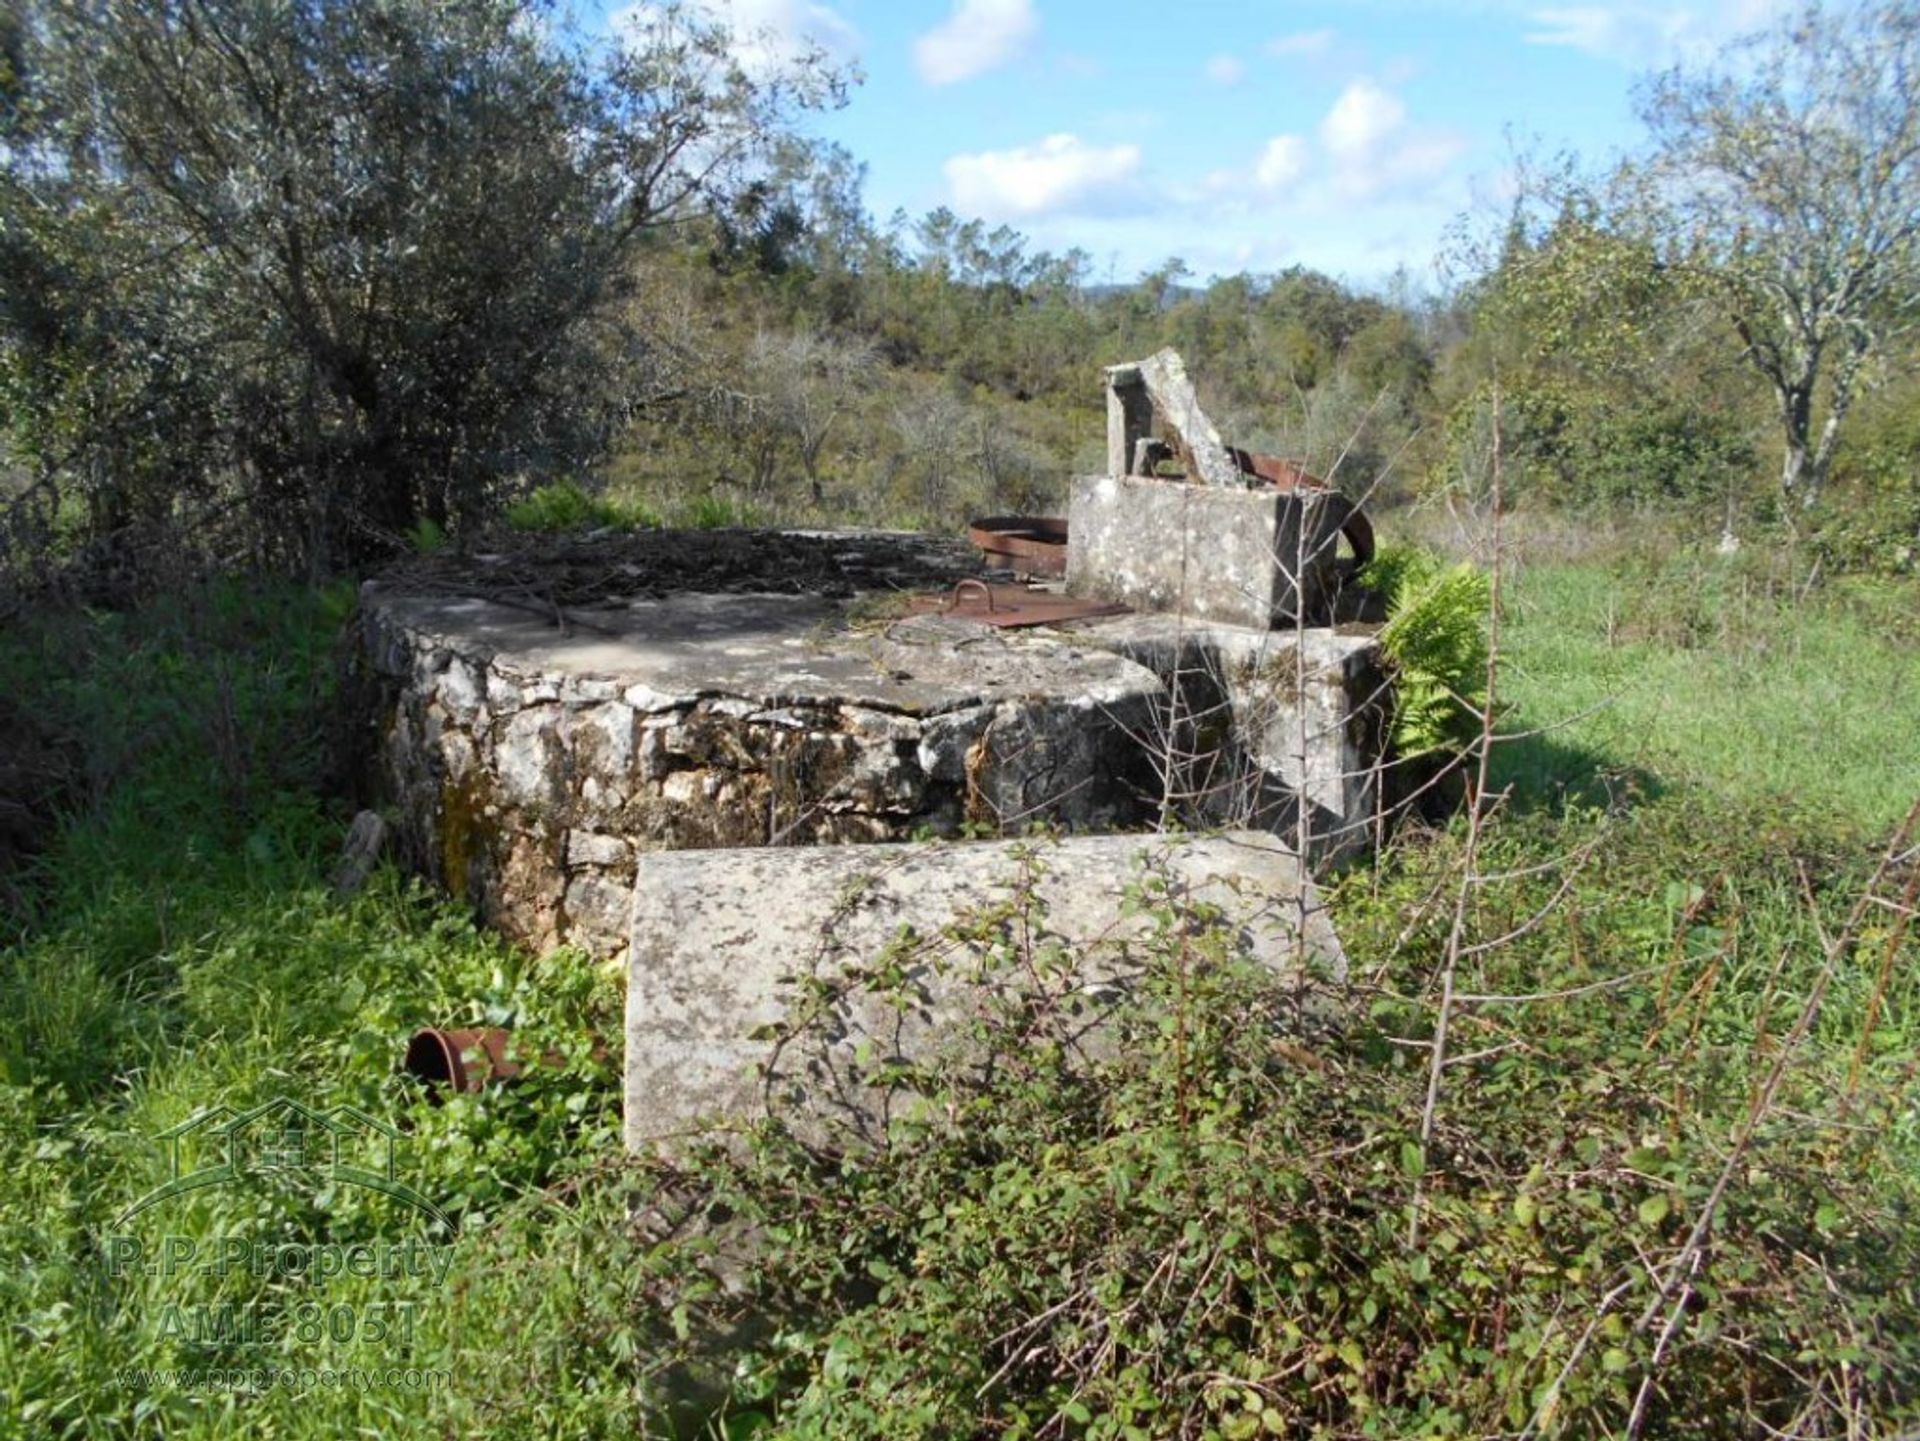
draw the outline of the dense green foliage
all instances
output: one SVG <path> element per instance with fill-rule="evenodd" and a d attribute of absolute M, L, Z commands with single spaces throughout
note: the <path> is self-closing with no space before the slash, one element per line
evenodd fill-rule
<path fill-rule="evenodd" d="M 441 527 L 479 522 L 525 482 L 600 457 L 617 422 L 649 391 L 670 386 L 621 309 L 639 252 L 672 224 L 731 206 L 798 106 L 831 100 L 839 79 L 814 57 L 750 80 L 729 60 L 721 31 L 670 5 L 628 43 L 591 46 L 519 0 L 337 4 L 322 0 L 196 0 L 163 6 L 117 0 L 33 0 L 13 13 L 0 130 L 0 403 L 51 504 L 63 491 L 84 501 L 92 534 L 103 543 L 185 534 L 286 570 L 328 568 L 392 545 L 422 517 Z"/>
<path fill-rule="evenodd" d="M 1406 544 L 1381 547 L 1357 578 L 1384 599 L 1387 619 L 1378 636 L 1382 652 L 1394 672 L 1392 743 L 1401 759 L 1411 759 L 1449 746 L 1461 750 L 1482 730 L 1487 701 L 1491 578 L 1468 563 L 1449 565 L 1430 552 Z"/>
<path fill-rule="evenodd" d="M 80 738 L 86 800 L 29 876 L 30 908 L 0 964 L 0 1159 L 10 1179 L 0 1204 L 0 1436 L 232 1434 L 240 1416 L 259 1433 L 339 1435 L 359 1424 L 385 1430 L 426 1397 L 395 1391 L 324 1399 L 284 1389 L 247 1397 L 127 1381 L 120 1368 L 258 1364 L 275 1356 L 235 1344 L 200 1349 L 157 1334 L 167 1303 L 221 1302 L 293 1311 L 314 1294 L 299 1279 L 111 1277 L 100 1249 L 120 1210 L 167 1175 L 165 1130 L 211 1104 L 245 1105 L 283 1095 L 403 1118 L 417 1185 L 460 1221 L 463 1264 L 445 1288 L 342 1277 L 327 1301 L 417 1302 L 420 1343 L 412 1355 L 372 1342 L 331 1347 L 332 1364 L 455 1366 L 464 1377 L 455 1429 L 469 1429 L 487 1404 L 474 1379 L 498 1369 L 509 1349 L 484 1258 L 491 1248 L 526 1260 L 569 1244 L 537 1188 L 618 1147 L 610 1065 L 589 1040 L 612 1029 L 619 1004 L 603 976 L 568 952 L 539 961 L 515 953 L 392 871 L 352 902 L 336 901 L 325 882 L 341 827 L 322 805 L 332 666 L 342 596 L 218 588 L 137 617 L 98 616 L 11 636 L 0 652 L 10 694 L 33 695 L 53 728 Z M 405 1240 L 421 1223 L 384 1197 L 345 1188 L 326 1198 L 230 1185 L 172 1205 L 153 1229 L 190 1238 L 265 1235 L 303 1241 Z M 410 1030 L 434 1022 L 515 1025 L 531 1053 L 560 1056 L 521 1087 L 431 1108 L 395 1072 Z M 559 1436 L 569 1401 L 531 1396 Z M 315 1358 L 289 1334 L 284 1359 Z"/>
<path fill-rule="evenodd" d="M 522 531 L 590 531 L 600 529 L 628 530 L 660 525 L 660 519 L 643 507 L 621 504 L 586 491 L 576 481 L 566 480 L 542 486 L 516 501 L 508 508 L 505 518 L 509 527 Z"/>

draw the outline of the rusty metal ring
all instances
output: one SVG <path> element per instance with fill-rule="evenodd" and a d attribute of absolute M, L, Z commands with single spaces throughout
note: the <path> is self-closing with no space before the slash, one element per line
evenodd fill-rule
<path fill-rule="evenodd" d="M 963 593 L 970 587 L 977 589 L 984 601 L 987 613 L 991 614 L 996 612 L 997 608 L 992 590 L 984 581 L 969 578 L 958 581 L 955 585 L 947 603 L 943 608 L 943 612 L 950 612 L 956 609 L 961 603 Z"/>

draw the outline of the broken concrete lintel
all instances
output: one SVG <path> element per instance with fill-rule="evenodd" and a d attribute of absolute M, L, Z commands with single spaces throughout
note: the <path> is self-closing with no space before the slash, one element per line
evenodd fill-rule
<path fill-rule="evenodd" d="M 1174 429 L 1191 458 L 1194 474 L 1188 478 L 1213 486 L 1245 488 L 1249 483 L 1200 404 L 1179 352 L 1165 347 L 1144 361 L 1105 368 L 1109 397 L 1109 470 L 1114 475 L 1129 474 L 1135 445 L 1151 428 L 1151 412 L 1156 412 Z M 1143 417 L 1142 390 L 1152 409 Z"/>

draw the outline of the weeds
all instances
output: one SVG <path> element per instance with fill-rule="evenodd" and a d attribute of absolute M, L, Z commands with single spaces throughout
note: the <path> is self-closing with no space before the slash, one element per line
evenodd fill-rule
<path fill-rule="evenodd" d="M 487 1256 L 510 1230 L 531 1261 L 544 1186 L 616 1148 L 610 1064 L 588 1041 L 611 1031 L 617 1006 L 598 971 L 565 952 L 540 962 L 513 952 L 390 870 L 352 902 L 336 900 L 324 880 L 342 829 L 318 798 L 326 766 L 325 708 L 341 595 L 232 588 L 196 593 L 144 615 L 80 617 L 9 641 L 0 660 L 82 750 L 87 789 L 28 879 L 29 911 L 15 945 L 0 954 L 0 1161 L 11 1181 L 0 1197 L 0 1244 L 10 1259 L 0 1284 L 0 1435 L 230 1434 L 236 1425 L 324 1434 L 394 1424 L 394 1408 L 429 1404 L 427 1395 L 204 1392 L 122 1385 L 122 1368 L 315 1363 L 310 1347 L 195 1346 L 160 1329 L 169 1303 L 215 1302 L 287 1317 L 312 1294 L 282 1278 L 173 1281 L 107 1272 L 102 1248 L 122 1208 L 166 1176 L 165 1131 L 210 1104 L 243 1105 L 281 1094 L 403 1118 L 419 1187 L 458 1219 L 458 1255 Z M 416 1025 L 511 1024 L 534 1052 L 557 1051 L 563 1059 L 515 1088 L 430 1107 L 395 1074 L 395 1058 Z M 404 1219 L 343 1191 L 315 1213 L 310 1199 L 223 1186 L 216 1199 L 168 1213 L 168 1232 L 207 1244 L 274 1224 L 344 1242 L 406 1234 Z M 328 1303 L 419 1304 L 413 1344 L 400 1351 L 360 1339 L 328 1349 L 329 1364 L 485 1369 L 455 1324 L 480 1278 L 429 1295 L 343 1279 L 327 1292 Z"/>
<path fill-rule="evenodd" d="M 1337 905 L 1352 954 L 1376 958 L 1359 1016 L 1331 1030 L 1303 1021 L 1292 984 L 1237 960 L 1233 943 L 1164 893 L 1139 897 L 1159 924 L 1110 1056 L 1074 1065 L 1019 1003 L 990 1008 L 975 1044 L 1016 1064 L 916 1071 L 925 1111 L 949 1121 L 865 1156 L 820 1152 L 778 1127 L 758 1132 L 750 1158 L 718 1151 L 679 1184 L 762 1239 L 746 1289 L 691 1246 L 655 1305 L 690 1307 L 695 1330 L 774 1318 L 737 1367 L 731 1424 L 785 1437 L 1023 1435 L 1133 1436 L 1623 1434 L 1748 1435 L 1768 1427 L 1834 1435 L 1851 1422 L 1890 1429 L 1916 1413 L 1913 1313 L 1913 1143 L 1861 1125 L 1836 1087 L 1867 1016 L 1867 985 L 1854 977 L 1830 990 L 1790 1069 L 1764 1039 L 1827 964 L 1819 927 L 1871 878 L 1857 865 L 1822 871 L 1810 898 L 1795 895 L 1795 865 L 1778 863 L 1707 900 L 1639 892 L 1671 832 L 1623 830 L 1602 844 L 1591 876 L 1555 907 L 1556 876 L 1525 873 L 1531 858 L 1582 833 L 1587 818 L 1494 825 L 1480 843 L 1483 868 L 1524 877 L 1487 892 L 1463 921 L 1448 1095 L 1436 1112 L 1425 1105 L 1435 1014 L 1427 993 L 1447 937 L 1425 917 L 1435 884 L 1454 874 L 1463 834 L 1345 885 Z M 1714 1251 L 1671 1335 L 1633 1322 L 1676 1296 L 1667 1279 L 1710 1231 Z M 1769 1076 L 1792 1074 L 1784 1105 L 1730 1151 L 1726 1144 Z M 1775 951 L 1755 976 L 1726 990 L 1701 984 L 1725 954 Z M 1872 1089 L 1897 1107 L 1901 1066 L 1889 1062 Z M 1547 922 L 1484 950 L 1536 912 Z"/>
<path fill-rule="evenodd" d="M 612 1060 L 594 1043 L 617 1026 L 617 995 L 577 956 L 521 956 L 390 870 L 348 902 L 324 883 L 346 817 L 324 802 L 332 634 L 348 595 L 225 588 L 143 615 L 73 615 L 7 638 L 0 675 L 75 752 L 64 825 L 33 866 L 0 973 L 0 1245 L 0 1435 L 459 1434 L 631 1437 L 667 1424 L 728 1435 L 1518 1435 L 1889 1435 L 1920 1422 L 1913 1040 L 1920 1011 L 1909 854 L 1876 874 L 1865 836 L 1885 820 L 1905 738 L 1877 713 L 1791 802 L 1745 777 L 1732 738 L 1703 738 L 1678 719 L 1725 715 L 1709 684 L 1720 633 L 1684 655 L 1653 635 L 1607 643 L 1601 576 L 1559 568 L 1517 574 L 1500 685 L 1520 713 L 1542 717 L 1555 669 L 1612 653 L 1680 698 L 1657 708 L 1629 689 L 1641 729 L 1579 731 L 1603 766 L 1650 752 L 1662 781 L 1613 813 L 1511 793 L 1470 845 L 1460 821 L 1350 870 L 1330 895 L 1354 975 L 1348 1018 L 1336 1027 L 1300 1016 L 1296 989 L 1237 960 L 1234 945 L 1164 894 L 1137 898 L 1161 923 L 1113 1053 L 1067 1067 L 1017 1010 L 980 1018 L 1016 1065 L 912 1077 L 952 1120 L 873 1153 L 818 1151 L 773 1128 L 737 1152 L 673 1172 L 620 1157 Z M 260 1360 L 260 1351 L 155 1334 L 167 1299 L 217 1299 L 287 1313 L 305 1293 L 273 1277 L 181 1288 L 102 1266 L 115 1215 L 165 1173 L 155 1136 L 209 1104 L 292 1092 L 353 1102 L 402 1123 L 411 1177 L 454 1221 L 445 1286 L 345 1280 L 329 1296 L 344 1304 L 420 1303 L 405 1347 L 366 1338 L 268 1348 L 274 1361 L 409 1365 L 450 1378 L 424 1390 L 215 1393 L 120 1385 L 121 1368 Z M 545 1063 L 519 1085 L 429 1106 L 394 1070 L 406 1033 L 418 1024 L 509 1024 Z M 195 1203 L 168 1223 L 200 1239 L 263 1231 L 350 1240 L 405 1231 L 381 1201 L 264 1188 Z M 1854 710 L 1885 703 L 1907 660 L 1875 640 L 1868 613 L 1835 609 L 1837 637 L 1757 607 L 1739 625 L 1782 628 L 1771 656 L 1854 654 L 1827 677 Z M 1440 1104 L 1427 1107 L 1454 888 L 1467 864 L 1480 881 L 1460 917 Z M 1810 672 L 1748 656 L 1749 681 L 1807 698 Z"/>
<path fill-rule="evenodd" d="M 630 500 L 620 500 L 590 493 L 575 481 L 559 481 L 538 488 L 508 508 L 505 519 L 510 529 L 541 532 L 606 529 L 625 530 L 659 528 L 663 523 L 657 512 L 647 506 Z"/>

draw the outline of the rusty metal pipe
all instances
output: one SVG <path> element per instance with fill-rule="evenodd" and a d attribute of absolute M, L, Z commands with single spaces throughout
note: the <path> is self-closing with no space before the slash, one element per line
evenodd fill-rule
<path fill-rule="evenodd" d="M 437 1102 L 446 1088 L 457 1094 L 476 1094 L 491 1085 L 505 1084 L 520 1078 L 524 1067 L 507 1053 L 513 1034 L 502 1028 L 445 1029 L 423 1028 L 410 1037 L 402 1064 L 403 1071 L 422 1082 Z"/>

